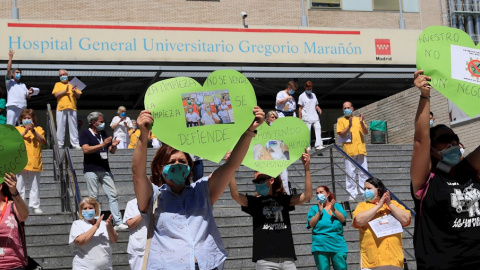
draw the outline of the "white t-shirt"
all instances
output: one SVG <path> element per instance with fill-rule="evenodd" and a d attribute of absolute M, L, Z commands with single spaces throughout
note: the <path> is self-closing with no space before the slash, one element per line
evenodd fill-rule
<path fill-rule="evenodd" d="M 215 119 L 218 121 L 220 120 L 219 116 L 215 113 L 211 113 L 211 115 L 208 115 L 208 113 L 204 113 L 206 114 L 203 114 L 201 119 L 205 126 L 206 125 L 210 125 L 215 124 L 214 118 Z"/>
<path fill-rule="evenodd" d="M 147 230 L 146 223 L 145 225 L 143 218 L 135 228 L 129 230 L 130 235 L 129 236 L 129 240 L 127 250 L 128 253 L 134 255 L 144 255 L 145 245 L 146 247 Z M 138 209 L 137 199 L 132 200 L 128 201 L 125 211 L 123 219 L 123 223 L 127 224 L 125 223 L 130 219 L 140 215 L 140 211 Z"/>
<path fill-rule="evenodd" d="M 221 110 L 218 114 L 218 116 L 222 118 L 223 123 L 228 123 L 232 122 L 230 120 L 229 114 L 227 110 Z"/>
<path fill-rule="evenodd" d="M 118 123 L 119 123 L 117 127 L 114 129 L 114 133 L 113 135 L 116 140 L 119 140 L 123 142 L 129 142 L 128 130 L 124 123 L 127 123 L 128 128 L 133 128 L 132 122 L 131 121 L 129 117 L 125 117 L 124 120 L 120 121 L 122 119 L 118 116 L 115 116 L 112 120 L 111 125 L 110 123 L 111 128 L 113 124 Z"/>
<path fill-rule="evenodd" d="M 186 118 L 188 122 L 196 122 L 201 119 L 200 118 L 199 115 L 195 112 L 191 112 L 193 113 L 188 113 L 186 114 Z"/>
<path fill-rule="evenodd" d="M 280 104 L 276 103 L 275 109 L 277 110 L 284 111 L 295 111 L 296 107 L 296 102 L 292 95 L 292 99 L 282 104 Z M 282 91 L 278 92 L 276 98 L 277 103 L 280 100 L 284 99 L 289 96 L 283 89 Z"/>
<path fill-rule="evenodd" d="M 313 92 L 311 95 L 307 95 L 304 91 L 299 97 L 298 105 L 302 107 L 302 120 L 308 122 L 314 122 L 319 121 L 319 117 L 316 110 L 316 106 L 318 105 L 318 101 L 315 94 Z"/>
<path fill-rule="evenodd" d="M 93 269 L 104 270 L 112 270 L 112 250 L 105 222 L 101 221 L 100 227 L 96 231 L 94 235 L 87 244 L 80 246 L 76 245 L 74 241 L 78 236 L 84 233 L 94 226 L 82 219 L 73 222 L 70 233 L 69 242 L 73 250 L 73 256 L 72 269 L 77 270 L 89 270 Z"/>
<path fill-rule="evenodd" d="M 27 100 L 26 95 L 28 94 L 28 90 L 25 84 L 22 82 L 17 83 L 14 79 L 8 79 L 7 81 L 6 79 L 7 97 L 7 102 L 6 107 L 13 106 L 15 106 L 19 108 L 24 109 L 27 107 Z"/>

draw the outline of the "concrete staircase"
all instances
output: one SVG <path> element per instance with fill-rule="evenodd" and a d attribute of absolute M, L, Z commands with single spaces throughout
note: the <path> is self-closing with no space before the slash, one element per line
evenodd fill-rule
<path fill-rule="evenodd" d="M 27 244 L 29 255 L 47 269 L 71 269 L 72 253 L 68 243 L 68 238 L 72 221 L 72 213 L 61 213 L 59 194 L 59 184 L 53 181 L 52 151 L 46 149 L 43 153 L 44 161 L 44 171 L 42 175 L 40 192 L 41 198 L 41 209 L 45 212 L 40 215 L 31 214 L 26 225 Z M 224 269 L 254 269 L 256 265 L 251 261 L 252 251 L 252 219 L 231 199 L 228 188 L 215 205 L 214 213 L 216 221 L 229 255 Z M 409 190 L 409 173 L 411 145 L 367 145 L 370 173 L 382 180 L 394 194 L 412 208 L 413 204 Z M 311 252 L 311 231 L 306 229 L 306 216 L 310 207 L 316 202 L 312 201 L 300 206 L 290 213 L 297 257 L 297 269 L 316 269 Z M 119 197 L 120 209 L 124 209 L 128 200 L 134 198 L 133 186 L 131 178 L 131 166 L 132 150 L 118 150 L 116 154 L 109 157 L 111 169 L 115 176 L 115 181 Z M 321 156 L 317 156 L 320 152 L 312 153 L 311 169 L 314 188 L 322 184 L 332 188 L 329 149 Z M 348 213 L 344 233 L 348 244 L 349 252 L 348 259 L 349 269 L 358 269 L 359 255 L 358 231 L 351 226 L 352 219 Z M 126 251 L 128 240 L 128 232 L 120 232 L 119 242 L 114 247 L 113 255 L 114 269 L 129 269 Z M 348 196 L 341 186 L 345 185 L 343 158 L 333 149 L 335 178 L 339 182 L 335 185 L 337 202 L 346 201 Z M 253 171 L 245 167 L 241 167 L 236 174 L 239 192 L 254 194 L 254 187 L 251 183 Z M 300 193 L 304 190 L 303 166 L 299 160 L 289 168 L 289 177 L 292 186 Z M 74 166 L 78 178 L 82 196 L 88 195 L 83 175 L 83 152 L 74 149 L 71 153 Z M 409 254 L 414 254 L 411 234 L 404 233 L 404 247 Z M 109 210 L 108 201 L 101 189 L 99 199 L 103 210 Z M 219 165 L 205 161 L 205 176 L 213 171 Z M 415 269 L 415 264 L 412 258 L 406 254 L 410 269 Z M 148 165 L 156 152 L 149 148 Z M 406 229 L 413 234 L 413 224 Z M 356 208 L 356 203 L 350 203 L 352 211 Z"/>

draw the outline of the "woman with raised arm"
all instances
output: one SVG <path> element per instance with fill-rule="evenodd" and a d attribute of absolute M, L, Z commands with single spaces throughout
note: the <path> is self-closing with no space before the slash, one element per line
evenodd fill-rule
<path fill-rule="evenodd" d="M 448 127 L 444 125 L 429 126 L 430 114 L 430 94 L 431 88 L 428 82 L 430 77 L 423 75 L 423 70 L 418 70 L 414 75 L 414 84 L 420 91 L 419 103 L 415 119 L 414 143 L 410 169 L 411 181 L 411 192 L 414 199 L 416 215 L 415 222 L 414 244 L 417 269 L 480 269 L 480 210 L 479 206 L 480 192 L 479 172 L 480 168 L 480 148 L 478 147 L 463 159 L 459 145 L 459 137 Z"/>
<path fill-rule="evenodd" d="M 404 261 L 402 233 L 387 234 L 381 237 L 377 236 L 377 233 L 369 222 L 373 221 L 381 227 L 383 225 L 387 226 L 392 219 L 397 219 L 400 224 L 399 226 L 405 227 L 409 225 L 411 221 L 411 216 L 409 211 L 403 206 L 394 200 L 391 200 L 390 193 L 381 180 L 373 177 L 367 179 L 364 185 L 364 194 L 366 201 L 358 204 L 353 214 L 353 227 L 359 229 L 360 237 L 360 269 L 365 270 L 377 269 L 380 270 L 399 270 L 404 269 Z M 392 229 L 388 227 L 385 229 Z"/>
<path fill-rule="evenodd" d="M 316 197 L 317 203 L 311 207 L 307 215 L 307 228 L 312 230 L 312 246 L 311 250 L 318 270 L 329 270 L 331 263 L 334 270 L 344 270 L 348 269 L 347 262 L 348 249 L 347 244 L 344 238 L 343 229 L 346 219 L 346 213 L 341 204 L 336 203 L 335 196 L 327 186 L 319 186 L 316 190 Z"/>
<path fill-rule="evenodd" d="M 193 162 L 190 155 L 164 144 L 157 152 L 151 164 L 152 182 L 148 179 L 146 174 L 148 129 L 153 122 L 153 117 L 149 111 L 142 111 L 137 120 L 137 125 L 141 132 L 140 138 L 134 153 L 132 164 L 134 187 L 139 209 L 147 225 L 149 222 L 155 200 L 160 197 L 154 216 L 154 227 L 152 239 L 148 259 L 148 269 L 221 269 L 227 255 L 212 213 L 213 206 L 220 197 L 242 162 L 252 139 L 256 135 L 255 129 L 264 122 L 265 113 L 258 107 L 254 107 L 253 111 L 256 118 L 237 143 L 229 160 L 218 168 L 210 175 L 202 178 L 194 183 L 191 183 Z M 151 183 L 159 183 L 160 188 Z"/>
<path fill-rule="evenodd" d="M 235 178 L 232 178 L 230 185 L 230 192 L 233 199 L 242 206 L 242 210 L 253 217 L 253 254 L 252 261 L 256 263 L 256 269 L 296 269 L 295 263 L 296 257 L 294 246 L 291 226 L 289 212 L 293 210 L 293 206 L 302 204 L 310 200 L 312 196 L 312 186 L 310 170 L 309 166 L 310 162 L 310 156 L 306 148 L 301 158 L 305 171 L 305 189 L 304 193 L 296 195 L 288 195 L 285 191 L 280 176 L 275 178 L 260 172 L 254 172 L 254 178 L 252 181 L 255 186 L 258 197 L 240 194 L 238 190 Z M 228 161 L 233 157 L 231 156 Z"/>

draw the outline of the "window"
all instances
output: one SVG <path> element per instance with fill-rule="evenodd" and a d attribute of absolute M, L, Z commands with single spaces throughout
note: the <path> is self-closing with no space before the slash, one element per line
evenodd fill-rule
<path fill-rule="evenodd" d="M 311 7 L 314 8 L 325 8 L 340 9 L 341 7 L 341 0 L 311 0 Z"/>
<path fill-rule="evenodd" d="M 376 10 L 399 11 L 399 1 L 397 0 L 373 0 L 373 9 Z M 402 2 L 402 7 L 403 5 L 403 0 Z"/>

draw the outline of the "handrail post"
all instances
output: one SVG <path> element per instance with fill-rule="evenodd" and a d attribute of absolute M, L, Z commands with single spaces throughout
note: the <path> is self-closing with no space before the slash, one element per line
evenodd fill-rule
<path fill-rule="evenodd" d="M 334 165 L 333 152 L 333 148 L 334 147 L 330 148 L 330 166 L 331 174 L 332 184 L 332 188 L 333 194 L 336 194 L 335 181 L 336 183 L 335 178 Z"/>

